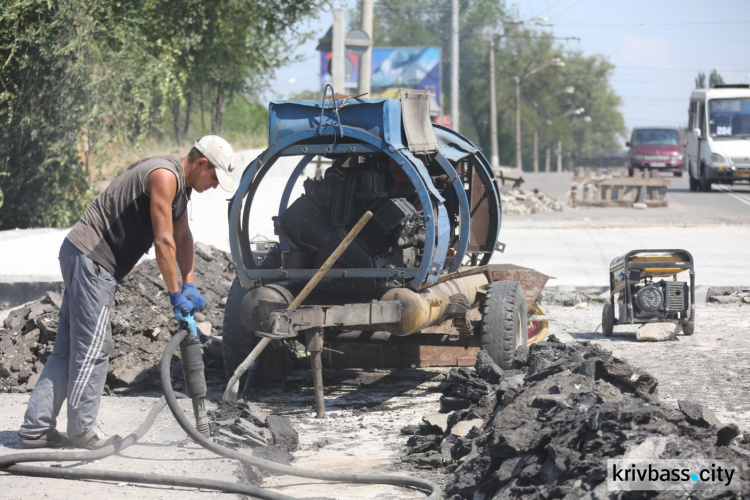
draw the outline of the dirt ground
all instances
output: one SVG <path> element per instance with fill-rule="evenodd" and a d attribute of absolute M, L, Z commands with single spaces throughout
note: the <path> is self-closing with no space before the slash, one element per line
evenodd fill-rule
<path fill-rule="evenodd" d="M 268 411 L 288 417 L 299 434 L 300 446 L 294 454 L 295 466 L 345 472 L 391 473 L 423 477 L 444 485 L 451 477 L 403 460 L 407 437 L 401 429 L 418 425 L 422 418 L 439 411 L 439 388 L 448 368 L 391 370 L 325 370 L 327 419 L 315 419 L 313 395 L 309 372 L 296 372 L 283 389 L 256 393 L 251 397 Z M 606 338 L 600 334 L 600 304 L 587 303 L 576 307 L 545 305 L 551 321 L 550 333 L 567 342 L 593 341 L 658 378 L 658 396 L 675 407 L 677 400 L 686 399 L 706 405 L 724 423 L 735 423 L 744 431 L 750 430 L 750 405 L 747 395 L 750 385 L 750 369 L 742 356 L 750 350 L 750 328 L 746 318 L 750 306 L 733 304 L 699 304 L 696 313 L 696 334 L 688 337 L 680 335 L 668 342 L 635 342 L 635 327 L 615 327 L 614 337 Z M 155 472 L 234 480 L 243 475 L 241 466 L 234 461 L 212 455 L 190 442 L 165 409 L 153 429 L 138 443 L 119 456 L 78 466 L 90 468 Z M 69 481 L 4 475 L 0 476 L 4 498 L 112 498 L 217 498 L 219 493 L 201 490 L 98 481 Z M 293 497 L 311 499 L 416 499 L 426 497 L 422 492 L 389 486 L 330 485 L 288 476 L 273 476 L 264 479 L 262 486 Z M 110 432 L 127 434 L 144 418 L 156 394 L 142 396 L 110 396 L 103 399 L 101 415 L 103 425 Z M 1 394 L 0 399 L 0 455 L 18 452 L 15 434 L 28 398 L 28 394 Z M 221 396 L 215 393 L 210 395 L 215 401 Z"/>

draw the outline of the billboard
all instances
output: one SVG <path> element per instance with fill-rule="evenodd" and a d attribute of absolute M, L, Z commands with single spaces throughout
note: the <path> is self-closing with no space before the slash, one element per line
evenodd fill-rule
<path fill-rule="evenodd" d="M 372 48 L 371 85 L 371 95 L 381 95 L 392 89 L 407 88 L 426 90 L 430 90 L 432 98 L 431 108 L 440 108 L 440 63 L 441 49 L 437 47 L 397 47 L 393 48 Z M 355 90 L 358 84 L 359 57 L 349 51 L 346 55 L 346 84 L 347 90 Z M 321 52 L 321 88 L 332 81 L 330 70 L 331 60 L 331 52 Z"/>

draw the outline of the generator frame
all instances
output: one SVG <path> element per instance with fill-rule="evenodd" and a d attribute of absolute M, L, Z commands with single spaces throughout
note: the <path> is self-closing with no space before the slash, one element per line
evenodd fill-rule
<path fill-rule="evenodd" d="M 694 331 L 695 309 L 695 275 L 693 257 L 688 251 L 681 249 L 636 249 L 616 258 L 611 262 L 609 270 L 609 301 L 604 305 L 602 315 L 602 331 L 605 336 L 611 336 L 615 325 L 661 322 L 673 322 L 681 325 L 684 333 L 690 336 Z M 634 305 L 636 298 L 634 290 L 637 285 L 645 286 L 653 282 L 655 278 L 670 278 L 677 283 L 679 273 L 689 272 L 689 283 L 687 283 L 687 307 L 677 310 L 669 306 L 664 298 L 664 305 L 647 317 L 637 315 Z M 617 318 L 614 311 L 618 312 Z"/>

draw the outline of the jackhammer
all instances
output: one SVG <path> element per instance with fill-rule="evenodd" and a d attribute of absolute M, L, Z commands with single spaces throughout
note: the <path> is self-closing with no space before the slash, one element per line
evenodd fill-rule
<path fill-rule="evenodd" d="M 191 399 L 196 423 L 196 428 L 204 437 L 210 437 L 209 420 L 206 409 L 205 398 L 207 391 L 204 369 L 203 357 L 201 345 L 197 332 L 194 314 L 183 315 L 179 309 L 175 308 L 174 312 L 180 326 L 187 334 L 180 344 L 180 349 L 186 394 Z"/>

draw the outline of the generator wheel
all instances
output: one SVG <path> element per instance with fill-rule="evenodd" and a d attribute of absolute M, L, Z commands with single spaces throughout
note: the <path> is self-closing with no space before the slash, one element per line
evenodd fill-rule
<path fill-rule="evenodd" d="M 222 354 L 224 365 L 224 371 L 227 381 L 231 378 L 235 370 L 245 359 L 260 340 L 255 334 L 243 324 L 240 314 L 240 305 L 246 291 L 235 278 L 230 288 L 223 319 Z M 244 387 L 246 378 L 252 371 L 252 387 L 259 387 L 264 385 L 283 382 L 293 366 L 285 347 L 280 341 L 274 341 L 269 344 L 256 361 L 257 367 L 251 367 L 240 380 L 240 388 Z"/>
<path fill-rule="evenodd" d="M 482 326 L 482 347 L 501 368 L 506 369 L 511 368 L 516 350 L 520 346 L 526 345 L 528 338 L 528 323 L 525 298 L 520 284 L 516 282 L 504 281 L 498 281 L 490 285 L 483 305 Z"/>
<path fill-rule="evenodd" d="M 537 320 L 530 318 L 529 319 L 527 346 L 545 340 L 548 334 L 548 320 Z M 546 316 L 546 312 L 539 304 L 534 304 L 526 314 L 533 316 Z"/>
<path fill-rule="evenodd" d="M 608 337 L 612 336 L 613 332 L 614 320 L 614 309 L 610 303 L 606 303 L 603 307 L 602 318 L 602 332 L 604 336 Z"/>
<path fill-rule="evenodd" d="M 684 335 L 690 336 L 689 335 L 694 335 L 694 322 L 695 321 L 691 320 L 682 324 L 682 328 Z"/>

